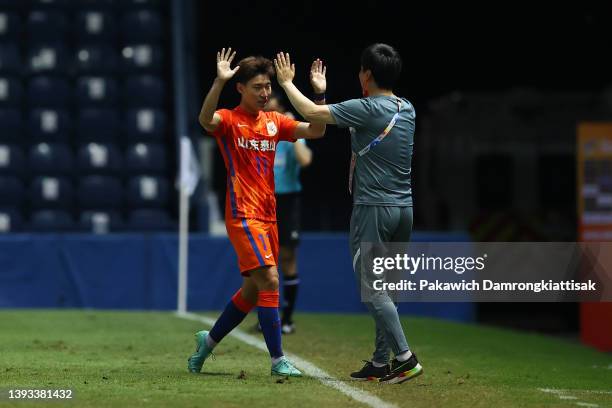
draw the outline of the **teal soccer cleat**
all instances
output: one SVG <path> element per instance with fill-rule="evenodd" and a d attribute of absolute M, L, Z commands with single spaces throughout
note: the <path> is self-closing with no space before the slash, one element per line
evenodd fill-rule
<path fill-rule="evenodd" d="M 189 357 L 188 362 L 188 368 L 189 372 L 194 373 L 198 373 L 200 372 L 204 362 L 212 353 L 212 349 L 207 346 L 206 339 L 210 332 L 207 331 L 200 331 L 195 334 L 196 342 L 196 351 Z"/>
<path fill-rule="evenodd" d="M 272 366 L 271 371 L 271 375 L 290 377 L 301 377 L 302 373 L 297 369 L 283 356 L 281 360 L 276 364 Z"/>

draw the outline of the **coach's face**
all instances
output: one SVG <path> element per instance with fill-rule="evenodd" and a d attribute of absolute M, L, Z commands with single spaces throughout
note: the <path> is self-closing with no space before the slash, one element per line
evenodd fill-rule
<path fill-rule="evenodd" d="M 250 110 L 254 112 L 257 112 L 264 109 L 270 97 L 272 91 L 271 86 L 271 81 L 268 75 L 260 74 L 251 79 L 245 84 L 238 83 L 237 86 L 238 91 L 241 95 L 242 99 L 242 104 Z"/>

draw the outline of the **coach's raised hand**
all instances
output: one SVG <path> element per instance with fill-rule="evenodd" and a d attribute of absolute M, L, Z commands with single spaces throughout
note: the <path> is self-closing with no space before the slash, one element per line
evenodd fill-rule
<path fill-rule="evenodd" d="M 310 76 L 310 81 L 314 91 L 317 94 L 324 94 L 326 90 L 326 68 L 323 63 L 320 59 L 316 59 L 311 65 Z"/>
<path fill-rule="evenodd" d="M 286 54 L 282 52 L 279 52 L 274 60 L 277 77 L 278 82 L 281 87 L 293 81 L 295 74 L 295 68 L 294 64 L 291 64 L 289 53 Z"/>
<path fill-rule="evenodd" d="M 217 52 L 217 78 L 220 80 L 225 82 L 232 78 L 237 71 L 239 70 L 239 66 L 237 66 L 233 69 L 231 69 L 231 64 L 236 54 L 236 51 L 232 52 L 232 48 L 231 47 L 226 50 L 224 47 L 220 52 Z"/>

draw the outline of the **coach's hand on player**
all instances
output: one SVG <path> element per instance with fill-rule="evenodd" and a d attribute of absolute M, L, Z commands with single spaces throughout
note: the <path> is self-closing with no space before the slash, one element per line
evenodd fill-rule
<path fill-rule="evenodd" d="M 292 82 L 295 75 L 295 68 L 294 64 L 291 64 L 290 57 L 288 53 L 279 52 L 274 60 L 274 63 L 279 84 L 282 87 L 284 84 Z"/>
<path fill-rule="evenodd" d="M 315 93 L 320 94 L 325 93 L 326 89 L 326 68 L 323 63 L 320 59 L 316 59 L 312 64 L 310 72 L 310 81 L 312 86 Z"/>
<path fill-rule="evenodd" d="M 237 52 L 233 52 L 231 47 L 226 50 L 224 47 L 220 52 L 217 52 L 217 78 L 225 82 L 232 78 L 237 71 L 239 70 L 239 66 L 237 66 L 233 69 L 231 69 L 231 64 Z"/>

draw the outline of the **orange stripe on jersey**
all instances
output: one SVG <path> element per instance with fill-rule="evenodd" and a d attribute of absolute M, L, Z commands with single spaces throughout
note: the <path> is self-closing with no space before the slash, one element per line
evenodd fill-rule
<path fill-rule="evenodd" d="M 264 221 L 276 221 L 276 204 L 274 192 L 274 177 L 273 168 L 277 145 L 279 141 L 296 141 L 293 137 L 296 128 L 299 122 L 278 113 L 261 111 L 255 116 L 238 107 L 232 110 L 221 109 L 216 112 L 222 119 L 217 129 L 213 134 L 217 140 L 228 172 L 227 183 L 226 218 L 243 218 L 258 219 Z"/>

